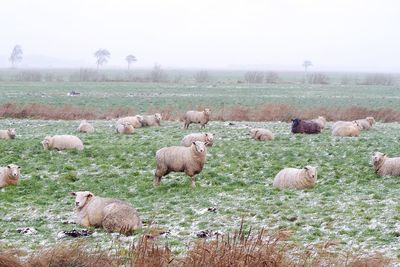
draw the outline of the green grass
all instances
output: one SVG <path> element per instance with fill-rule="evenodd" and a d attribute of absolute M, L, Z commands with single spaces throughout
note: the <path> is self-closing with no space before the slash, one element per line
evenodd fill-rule
<path fill-rule="evenodd" d="M 159 84 L 149 83 L 109 82 L 104 83 L 98 82 L 88 82 L 84 83 L 72 82 L 0 82 L 1 99 L 0 104 L 11 102 L 26 104 L 31 103 L 41 103 L 53 105 L 70 105 L 103 109 L 123 107 L 130 107 L 141 113 L 151 110 L 163 108 L 171 108 L 175 110 L 183 110 L 196 108 L 200 106 L 220 107 L 237 105 L 250 106 L 272 103 L 285 103 L 299 107 L 340 107 L 359 106 L 371 108 L 391 108 L 399 110 L 400 86 L 396 85 L 390 86 L 342 85 L 335 84 L 329 85 L 305 85 L 300 83 L 270 84 L 251 85 L 247 84 L 223 83 L 196 84 L 190 83 L 163 83 Z M 81 92 L 81 97 L 70 97 L 66 94 L 73 90 Z"/>
<path fill-rule="evenodd" d="M 211 230 L 227 233 L 238 229 L 243 218 L 246 228 L 288 229 L 293 232 L 290 240 L 295 242 L 317 244 L 333 239 L 339 241 L 338 250 L 369 251 L 381 251 L 389 255 L 396 255 L 400 248 L 399 242 L 400 228 L 399 220 L 400 204 L 398 177 L 377 177 L 370 165 L 370 156 L 377 150 L 398 156 L 399 124 L 378 124 L 371 131 L 363 132 L 359 138 L 333 138 L 328 129 L 319 135 L 291 135 L 289 123 L 237 123 L 234 128 L 220 122 L 212 122 L 207 129 L 216 134 L 215 145 L 209 149 L 207 162 L 202 173 L 198 175 L 197 188 L 191 190 L 189 178 L 183 174 L 171 174 L 162 179 L 160 188 L 153 187 L 156 149 L 166 146 L 177 145 L 186 133 L 199 131 L 198 126 L 191 126 L 189 131 L 183 131 L 180 123 L 164 122 L 160 128 L 140 128 L 131 136 L 114 134 L 111 121 L 95 121 L 96 134 L 78 134 L 74 132 L 79 122 L 67 121 L 0 120 L 0 130 L 12 126 L 17 129 L 17 139 L 10 141 L 0 141 L 0 166 L 15 162 L 22 167 L 22 178 L 18 187 L 8 187 L 0 190 L 0 249 L 10 247 L 30 250 L 43 245 L 49 246 L 57 242 L 57 233 L 63 230 L 69 230 L 78 226 L 65 223 L 72 219 L 74 201 L 67 193 L 71 191 L 88 190 L 97 195 L 124 199 L 136 206 L 144 222 L 152 222 L 152 227 L 171 231 L 171 235 L 159 241 L 174 244 L 173 249 L 178 253 L 184 251 L 187 244 L 196 239 L 196 231 Z M 305 190 L 279 190 L 272 188 L 273 177 L 284 167 L 301 167 L 308 164 L 320 166 L 316 188 Z M 85 151 L 43 151 L 40 142 L 46 134 L 76 134 L 85 142 Z M 246 125 L 270 128 L 278 137 L 273 142 L 259 142 L 249 139 L 247 135 Z M 114 243 L 126 245 L 138 235 L 116 240 L 113 236 L 97 229 L 95 235 L 86 239 L 104 247 Z M 38 235 L 26 236 L 17 233 L 16 229 L 29 226 L 38 230 Z M 216 213 L 206 211 L 210 207 L 217 207 Z"/>

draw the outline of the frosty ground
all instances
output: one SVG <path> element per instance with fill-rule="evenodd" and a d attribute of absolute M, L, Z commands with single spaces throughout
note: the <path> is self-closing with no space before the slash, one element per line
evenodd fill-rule
<path fill-rule="evenodd" d="M 113 129 L 114 121 L 95 121 L 96 134 L 75 133 L 78 121 L 52 121 L 5 119 L 0 121 L 0 129 L 17 128 L 17 139 L 10 141 L 0 140 L 0 166 L 15 163 L 22 167 L 22 178 L 18 187 L 8 187 L 0 190 L 0 249 L 16 248 L 26 252 L 30 250 L 69 240 L 56 238 L 59 231 L 84 228 L 70 223 L 72 219 L 74 202 L 67 192 L 87 189 L 96 195 L 125 199 L 137 208 L 145 224 L 144 230 L 130 237 L 119 238 L 96 228 L 94 236 L 82 238 L 104 248 L 119 246 L 126 247 L 144 231 L 153 233 L 168 232 L 157 239 L 161 242 L 168 242 L 176 254 L 184 252 L 189 244 L 197 239 L 196 232 L 207 230 L 224 234 L 238 229 L 243 219 L 245 228 L 277 230 L 286 229 L 292 232 L 289 242 L 318 245 L 333 239 L 339 244 L 334 249 L 339 251 L 350 250 L 356 252 L 380 251 L 389 256 L 398 257 L 400 229 L 399 177 L 376 177 L 369 160 L 374 151 L 384 152 L 391 156 L 399 156 L 399 125 L 378 123 L 372 130 L 362 132 L 359 138 L 333 138 L 328 128 L 319 135 L 291 135 L 289 124 L 276 122 L 267 123 L 235 122 L 233 126 L 225 122 L 211 122 L 206 130 L 214 133 L 216 137 L 215 145 L 209 149 L 207 162 L 203 171 L 197 178 L 197 188 L 190 189 L 190 179 L 183 174 L 172 174 L 162 179 L 160 188 L 153 187 L 153 177 L 155 166 L 155 151 L 164 146 L 178 145 L 185 134 L 201 131 L 198 126 L 191 126 L 189 131 L 182 130 L 182 124 L 177 122 L 163 122 L 162 127 L 137 129 L 134 135 L 118 135 Z M 301 167 L 305 165 L 315 165 L 319 167 L 317 186 L 313 189 L 280 191 L 271 187 L 273 178 L 279 170 L 285 167 Z M 44 151 L 39 142 L 46 136 L 54 134 L 77 134 L 85 143 L 85 151 Z M 258 142 L 248 138 L 249 127 L 267 127 L 277 135 L 273 142 Z M 22 235 L 16 231 L 22 227 L 34 227 L 38 232 L 34 235 Z M 216 212 L 210 212 L 207 208 L 216 208 Z"/>

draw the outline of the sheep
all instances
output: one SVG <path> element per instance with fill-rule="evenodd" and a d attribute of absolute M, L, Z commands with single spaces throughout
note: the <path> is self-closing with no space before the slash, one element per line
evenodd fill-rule
<path fill-rule="evenodd" d="M 259 128 L 255 128 L 250 130 L 250 138 L 261 141 L 274 140 L 274 135 L 270 130 L 266 129 Z"/>
<path fill-rule="evenodd" d="M 139 128 L 143 126 L 142 125 L 143 116 L 137 115 L 135 116 L 130 116 L 121 118 L 117 120 L 116 125 L 120 124 L 124 124 L 122 123 L 126 122 L 130 124 L 135 128 Z"/>
<path fill-rule="evenodd" d="M 0 188 L 7 187 L 5 186 L 12 185 L 17 185 L 18 181 L 20 177 L 20 167 L 14 164 L 10 164 L 5 167 L 0 167 Z"/>
<path fill-rule="evenodd" d="M 362 126 L 360 125 L 358 121 L 354 120 L 355 121 L 336 121 L 332 126 L 332 131 L 335 128 L 345 126 L 354 126 L 358 128 L 360 130 L 362 130 Z"/>
<path fill-rule="evenodd" d="M 192 123 L 199 123 L 201 124 L 201 128 L 205 128 L 205 125 L 209 122 L 211 113 L 211 110 L 207 108 L 206 108 L 202 111 L 187 111 L 184 117 L 184 129 L 188 129 L 189 125 Z"/>
<path fill-rule="evenodd" d="M 85 227 L 93 226 L 94 227 L 102 227 L 108 232 L 115 232 L 125 234 L 130 234 L 134 231 L 142 227 L 142 223 L 137 211 L 130 203 L 116 199 L 99 197 L 88 191 L 82 191 L 78 192 L 71 192 L 70 195 L 75 197 L 75 207 L 76 223 Z"/>
<path fill-rule="evenodd" d="M 320 133 L 321 128 L 320 127 L 318 123 L 311 121 L 306 121 L 296 118 L 294 119 L 292 119 L 292 130 L 291 130 L 294 134 L 298 133 L 315 134 Z"/>
<path fill-rule="evenodd" d="M 301 189 L 310 188 L 314 187 L 317 179 L 317 167 L 310 166 L 306 166 L 302 169 L 292 168 L 285 168 L 278 173 L 275 177 L 273 182 L 273 186 L 280 189 L 289 188 Z"/>
<path fill-rule="evenodd" d="M 360 133 L 360 129 L 354 124 L 350 125 L 338 126 L 334 128 L 333 127 L 332 134 L 333 136 L 350 137 L 358 137 Z"/>
<path fill-rule="evenodd" d="M 7 140 L 11 139 L 15 139 L 16 135 L 16 131 L 15 128 L 10 128 L 6 130 L 0 130 L 0 139 L 7 139 Z"/>
<path fill-rule="evenodd" d="M 91 124 L 85 120 L 82 120 L 80 124 L 77 129 L 78 132 L 88 133 L 92 133 L 96 130 L 95 129 L 92 124 Z"/>
<path fill-rule="evenodd" d="M 213 146 L 214 136 L 212 133 L 194 133 L 187 135 L 182 139 L 181 144 L 182 146 L 189 147 L 191 146 L 193 142 L 197 141 L 201 141 L 205 143 L 205 145 L 210 147 Z"/>
<path fill-rule="evenodd" d="M 376 174 L 380 176 L 400 176 L 400 157 L 396 157 L 390 158 L 386 156 L 386 154 L 379 152 L 375 152 L 373 156 L 372 157 L 373 166 Z"/>
<path fill-rule="evenodd" d="M 201 172 L 206 161 L 207 149 L 204 142 L 198 141 L 194 141 L 190 147 L 178 146 L 166 147 L 162 148 L 156 152 L 156 160 L 157 164 L 154 181 L 155 186 L 159 185 L 162 177 L 172 172 L 183 172 L 191 178 L 191 185 L 194 189 L 195 185 L 195 175 Z"/>
<path fill-rule="evenodd" d="M 374 118 L 372 117 L 368 117 L 364 119 L 356 120 L 356 122 L 363 128 L 360 130 L 368 130 L 372 127 L 375 122 Z"/>
<path fill-rule="evenodd" d="M 135 129 L 131 124 L 127 122 L 122 122 L 124 123 L 118 124 L 116 126 L 116 132 L 119 133 L 126 134 L 130 134 L 134 133 Z"/>
<path fill-rule="evenodd" d="M 325 117 L 321 116 L 320 116 L 317 118 L 312 120 L 312 121 L 317 123 L 320 127 L 320 129 L 324 129 L 326 125 L 326 121 Z"/>
<path fill-rule="evenodd" d="M 84 148 L 83 142 L 77 137 L 72 135 L 56 135 L 52 136 L 46 136 L 42 142 L 42 143 L 44 150 L 54 149 L 61 150 L 68 149 L 72 149 L 83 150 Z"/>
<path fill-rule="evenodd" d="M 153 115 L 146 115 L 142 116 L 141 122 L 142 126 L 160 126 L 160 123 L 162 119 L 162 117 L 160 113 L 156 113 Z"/>

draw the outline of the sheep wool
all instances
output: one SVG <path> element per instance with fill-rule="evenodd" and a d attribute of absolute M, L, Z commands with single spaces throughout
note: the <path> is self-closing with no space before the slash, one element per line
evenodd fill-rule
<path fill-rule="evenodd" d="M 212 133 L 194 133 L 187 135 L 182 139 L 181 144 L 182 146 L 189 147 L 191 146 L 193 142 L 198 141 L 204 142 L 206 146 L 210 146 L 209 147 L 213 146 L 214 136 Z"/>
<path fill-rule="evenodd" d="M 42 143 L 44 150 L 56 149 L 59 150 L 72 149 L 83 150 L 84 148 L 83 142 L 76 136 L 70 135 L 56 135 L 52 136 L 46 136 Z"/>
<path fill-rule="evenodd" d="M 0 130 L 0 139 L 4 139 L 8 140 L 11 139 L 15 139 L 16 135 L 16 130 L 13 128 L 9 128 L 11 129 L 4 130 Z"/>
<path fill-rule="evenodd" d="M 201 128 L 205 128 L 205 125 L 209 122 L 211 113 L 211 110 L 207 108 L 206 108 L 202 111 L 187 111 L 184 117 L 184 129 L 188 129 L 189 125 L 192 123 L 199 123 L 201 126 Z"/>
<path fill-rule="evenodd" d="M 275 177 L 273 182 L 273 186 L 280 189 L 289 188 L 301 189 L 310 188 L 314 187 L 317 179 L 317 167 L 310 166 L 306 166 L 302 169 L 290 168 L 286 168 L 280 171 Z"/>
<path fill-rule="evenodd" d="M 12 164 L 10 164 L 5 167 L 0 167 L 0 188 L 7 187 L 5 186 L 12 185 L 17 185 L 18 182 L 20 177 L 20 168 L 18 165 Z"/>
<path fill-rule="evenodd" d="M 386 156 L 386 154 L 379 152 L 375 152 L 372 158 L 374 169 L 376 173 L 380 176 L 400 176 L 400 157 L 395 157 L 391 158 Z"/>

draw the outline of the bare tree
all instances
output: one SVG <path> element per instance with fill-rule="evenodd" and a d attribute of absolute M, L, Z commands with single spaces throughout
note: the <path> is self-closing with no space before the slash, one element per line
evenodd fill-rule
<path fill-rule="evenodd" d="M 262 83 L 264 79 L 264 74 L 263 72 L 253 71 L 248 71 L 250 72 L 246 72 L 244 78 L 247 83 Z"/>
<path fill-rule="evenodd" d="M 98 59 L 96 60 L 97 68 L 98 70 L 100 66 L 107 62 L 110 57 L 110 52 L 106 49 L 98 49 L 94 54 L 94 56 Z"/>
<path fill-rule="evenodd" d="M 152 82 L 162 82 L 166 80 L 166 76 L 165 72 L 164 72 L 159 64 L 155 64 L 150 74 L 150 78 Z"/>
<path fill-rule="evenodd" d="M 23 53 L 22 49 L 20 45 L 15 45 L 11 53 L 9 60 L 11 62 L 12 66 L 12 68 L 14 68 L 16 64 L 22 61 L 22 57 Z"/>
<path fill-rule="evenodd" d="M 270 83 L 274 84 L 278 82 L 279 77 L 277 72 L 269 71 L 271 72 L 267 72 L 265 76 L 266 83 Z"/>
<path fill-rule="evenodd" d="M 131 63 L 138 61 L 136 60 L 138 59 L 134 56 L 130 54 L 131 55 L 126 56 L 125 60 L 127 61 L 128 65 L 128 71 L 130 68 Z"/>
<path fill-rule="evenodd" d="M 307 75 L 308 67 L 312 66 L 312 62 L 309 60 L 305 60 L 302 65 L 304 67 L 305 73 L 305 80 L 307 83 Z"/>
<path fill-rule="evenodd" d="M 203 83 L 208 81 L 209 79 L 209 75 L 207 71 L 206 70 L 202 70 L 202 71 L 197 72 L 194 76 L 196 82 L 199 83 Z"/>

